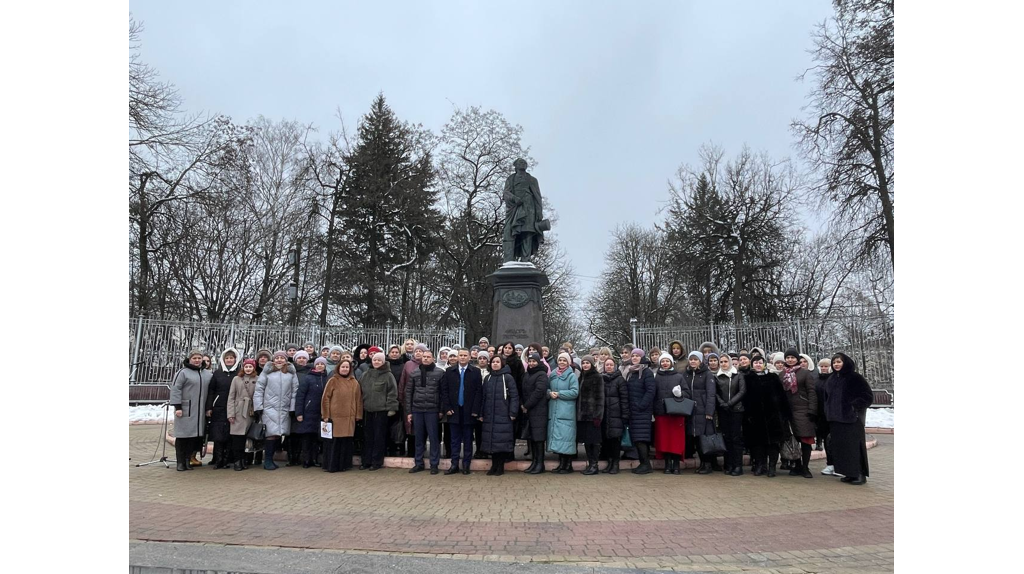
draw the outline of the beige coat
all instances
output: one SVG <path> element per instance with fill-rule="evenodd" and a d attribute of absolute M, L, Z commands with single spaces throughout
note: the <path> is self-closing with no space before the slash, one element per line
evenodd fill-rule
<path fill-rule="evenodd" d="M 230 435 L 245 435 L 253 415 L 253 397 L 258 377 L 254 374 L 250 376 L 240 375 L 233 378 L 229 392 L 227 406 L 227 415 L 229 419 L 234 417 L 235 422 L 230 425 Z"/>
<path fill-rule="evenodd" d="M 363 418 L 363 402 L 360 384 L 353 376 L 343 377 L 336 374 L 330 378 L 325 387 L 321 403 L 321 417 L 323 421 L 331 421 L 333 425 L 333 437 L 354 437 L 355 423 Z"/>

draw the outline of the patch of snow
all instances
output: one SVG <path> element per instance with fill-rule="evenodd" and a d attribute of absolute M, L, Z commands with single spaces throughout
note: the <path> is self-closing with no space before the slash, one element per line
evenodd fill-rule
<path fill-rule="evenodd" d="M 505 263 L 500 267 L 505 268 L 536 268 L 533 262 L 510 261 Z"/>
<path fill-rule="evenodd" d="M 873 408 L 867 410 L 866 417 L 866 422 L 865 426 L 869 427 L 886 428 L 894 428 L 894 408 Z"/>
<path fill-rule="evenodd" d="M 150 421 L 163 421 L 165 414 L 165 408 L 158 405 L 131 405 L 128 407 L 129 413 L 129 422 Z M 173 421 L 174 415 L 172 411 L 167 414 L 169 421 Z"/>

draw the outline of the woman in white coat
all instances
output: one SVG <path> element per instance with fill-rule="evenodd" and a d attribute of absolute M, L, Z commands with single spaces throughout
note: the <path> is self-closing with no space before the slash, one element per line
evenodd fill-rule
<path fill-rule="evenodd" d="M 264 470 L 274 470 L 279 467 L 273 461 L 273 455 L 281 441 L 282 437 L 290 433 L 290 426 L 295 406 L 295 399 L 298 386 L 298 380 L 295 369 L 287 360 L 287 354 L 283 351 L 276 351 L 272 357 L 272 365 L 269 371 L 260 374 L 253 399 L 254 409 L 259 416 L 262 424 L 266 425 L 266 434 L 264 446 Z"/>

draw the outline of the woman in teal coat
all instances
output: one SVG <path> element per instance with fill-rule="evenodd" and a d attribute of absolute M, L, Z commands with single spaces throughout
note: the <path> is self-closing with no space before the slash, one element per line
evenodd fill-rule
<path fill-rule="evenodd" d="M 548 424 L 548 450 L 559 454 L 560 463 L 554 472 L 561 474 L 572 473 L 572 458 L 577 453 L 576 432 L 576 401 L 579 394 L 579 385 L 576 375 L 571 367 L 572 361 L 568 354 L 560 353 L 557 360 L 557 368 L 550 373 L 549 380 Z"/>

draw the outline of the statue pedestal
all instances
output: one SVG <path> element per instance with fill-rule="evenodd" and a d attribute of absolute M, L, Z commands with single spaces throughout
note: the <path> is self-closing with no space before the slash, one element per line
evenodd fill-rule
<path fill-rule="evenodd" d="M 543 319 L 542 288 L 550 283 L 546 274 L 531 263 L 517 262 L 510 262 L 505 264 L 489 277 L 494 284 L 493 315 L 494 337 L 492 341 L 496 346 L 510 340 L 515 344 L 527 345 L 533 342 L 544 344 Z"/>

